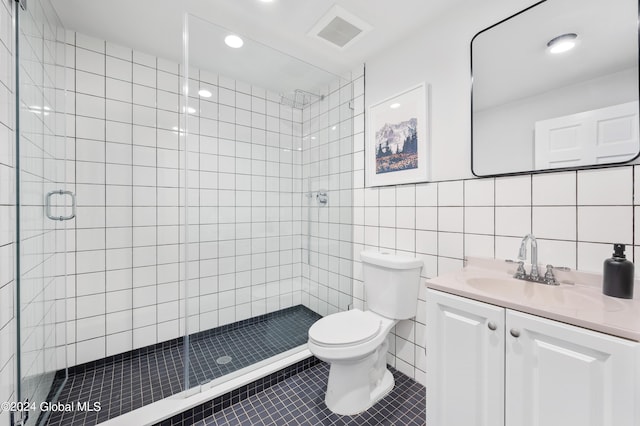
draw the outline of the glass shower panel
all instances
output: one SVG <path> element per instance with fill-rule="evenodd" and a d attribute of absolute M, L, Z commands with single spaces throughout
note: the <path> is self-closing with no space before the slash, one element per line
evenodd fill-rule
<path fill-rule="evenodd" d="M 34 402 L 36 409 L 44 401 L 51 401 L 64 380 L 64 374 L 56 376 L 56 371 L 65 371 L 67 365 L 66 352 L 66 296 L 67 224 L 74 216 L 74 195 L 66 186 L 67 148 L 65 132 L 65 31 L 50 3 L 46 1 L 32 1 L 23 9 L 15 2 L 17 49 L 16 53 L 18 88 L 16 147 L 18 182 L 18 284 L 17 288 L 18 308 L 18 324 L 19 370 L 18 400 Z M 37 410 L 29 412 L 29 423 L 35 424 L 38 416 L 46 416 Z"/>
<path fill-rule="evenodd" d="M 353 169 L 353 141 L 354 137 L 353 118 L 353 85 L 351 81 L 335 80 L 330 83 L 327 97 L 303 109 L 303 172 L 304 193 L 307 199 L 308 240 L 306 245 L 308 261 L 303 267 L 304 286 L 308 289 L 308 305 L 320 314 L 325 315 L 349 309 L 352 303 L 353 257 Z"/>
<path fill-rule="evenodd" d="M 182 157 L 187 172 L 183 215 L 188 218 L 186 233 L 186 268 L 183 285 L 187 370 L 189 387 L 213 381 L 223 381 L 232 375 L 306 348 L 308 327 L 324 314 L 348 308 L 351 301 L 351 171 L 352 134 L 350 101 L 352 96 L 350 80 L 330 73 L 255 41 L 244 38 L 242 47 L 235 49 L 224 44 L 231 31 L 188 14 L 185 18 L 182 116 L 181 125 L 187 154 Z M 315 204 L 320 189 L 329 203 Z M 339 130 L 332 134 L 330 124 Z"/>

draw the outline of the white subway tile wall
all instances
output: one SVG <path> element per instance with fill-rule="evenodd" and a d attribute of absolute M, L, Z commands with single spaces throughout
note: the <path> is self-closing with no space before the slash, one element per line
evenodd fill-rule
<path fill-rule="evenodd" d="M 60 315 L 64 310 L 65 285 L 64 274 L 64 227 L 44 217 L 44 193 L 64 186 L 65 157 L 64 120 L 64 91 L 55 88 L 64 86 L 64 34 L 59 34 L 59 22 L 48 4 L 35 3 L 29 10 L 21 13 L 20 28 L 21 54 L 24 59 L 19 65 L 20 87 L 20 120 L 21 140 L 20 145 L 21 221 L 20 272 L 16 265 L 17 238 L 16 179 L 17 153 L 15 129 L 16 114 L 15 85 L 16 78 L 14 49 L 13 14 L 17 7 L 13 2 L 3 0 L 0 4 L 0 164 L 0 399 L 5 402 L 18 400 L 16 381 L 21 380 L 21 398 L 42 401 L 47 395 L 56 370 L 64 363 L 64 318 Z M 16 321 L 18 309 L 21 313 L 21 343 L 17 346 Z M 58 206 L 62 203 L 59 198 L 52 200 L 52 213 L 58 215 L 67 214 Z M 21 304 L 16 303 L 17 277 L 21 273 Z M 9 412 L 4 411 L 0 413 L 0 423 L 9 424 Z M 22 380 L 16 369 L 20 349 Z"/>
<path fill-rule="evenodd" d="M 298 210 L 301 214 L 302 236 L 302 303 L 320 314 L 325 315 L 348 309 L 352 301 L 353 254 L 352 245 L 353 187 L 354 133 L 358 117 L 353 115 L 356 109 L 363 110 L 364 68 L 351 72 L 351 79 L 337 78 L 328 87 L 319 89 L 317 94 L 325 97 L 311 103 L 303 109 L 302 132 L 302 144 L 294 148 L 294 152 L 302 154 L 302 163 L 299 169 L 300 192 L 298 196 L 303 208 Z M 326 205 L 320 205 L 319 193 L 326 193 L 328 201 Z M 373 218 L 378 219 L 377 213 Z"/>
<path fill-rule="evenodd" d="M 634 237 L 634 220 L 638 220 L 639 208 L 634 212 L 633 189 L 639 187 L 633 184 L 640 171 L 636 166 L 624 166 L 590 170 L 494 178 L 487 178 L 373 188 L 366 188 L 364 184 L 364 161 L 354 163 L 354 210 L 353 214 L 354 242 L 354 306 L 362 308 L 366 307 L 358 252 L 364 249 L 383 249 L 424 259 L 423 278 L 432 277 L 462 268 L 464 256 L 474 256 L 516 259 L 522 236 L 531 232 L 537 237 L 539 262 L 601 273 L 603 261 L 612 255 L 612 243 L 620 242 L 628 244 L 627 257 L 633 260 L 639 237 Z M 388 363 L 424 384 L 425 380 L 425 355 L 429 344 L 424 339 L 424 292 L 421 290 L 416 319 L 399 322 L 391 338 Z M 415 193 L 415 208 L 409 196 Z M 636 205 L 640 198 L 635 192 Z M 353 157 L 363 159 L 363 155 Z"/>
<path fill-rule="evenodd" d="M 68 87 L 75 108 L 71 120 L 75 137 L 75 171 L 78 206 L 75 235 L 76 254 L 73 293 L 69 302 L 69 365 L 78 364 L 173 338 L 266 313 L 302 303 L 326 314 L 328 304 L 345 306 L 350 303 L 351 143 L 350 116 L 345 109 L 351 97 L 339 86 L 326 97 L 337 105 L 340 140 L 331 139 L 338 154 L 326 157 L 323 168 L 331 164 L 330 184 L 337 188 L 341 181 L 346 193 L 336 193 L 327 216 L 322 215 L 323 253 L 343 253 L 338 257 L 321 259 L 323 271 L 315 274 L 325 287 L 333 287 L 312 302 L 302 296 L 302 234 L 306 232 L 302 183 L 303 153 L 303 111 L 281 104 L 279 95 L 232 79 L 196 69 L 189 69 L 189 82 L 193 95 L 185 107 L 180 94 L 180 65 L 70 31 L 66 41 L 74 59 L 69 70 L 76 75 Z M 179 112 L 184 108 L 189 112 L 187 149 L 188 175 L 188 287 L 181 288 L 181 244 L 184 240 L 182 179 L 185 156 L 179 135 L 186 124 L 180 122 Z M 199 89 L 208 89 L 210 98 L 196 96 Z M 336 244 L 329 240 L 328 233 L 335 234 Z"/>

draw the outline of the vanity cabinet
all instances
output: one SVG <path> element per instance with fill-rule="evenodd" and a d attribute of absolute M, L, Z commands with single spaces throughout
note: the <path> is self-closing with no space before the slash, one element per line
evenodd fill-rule
<path fill-rule="evenodd" d="M 635 426 L 640 425 L 640 343 L 619 338 L 485 303 L 429 289 L 427 293 L 427 425 L 470 426 Z"/>
<path fill-rule="evenodd" d="M 427 297 L 426 341 L 427 345 L 427 426 L 500 426 L 504 425 L 504 369 L 505 347 L 504 331 L 505 313 L 503 308 L 459 297 L 436 291 L 428 290 Z"/>

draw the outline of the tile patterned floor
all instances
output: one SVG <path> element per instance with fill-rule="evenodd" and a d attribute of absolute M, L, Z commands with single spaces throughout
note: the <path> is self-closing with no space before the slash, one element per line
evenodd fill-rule
<path fill-rule="evenodd" d="M 226 394 L 222 395 L 162 421 L 153 426 L 191 426 L 201 420 L 213 416 L 213 414 L 242 401 L 273 386 L 322 362 L 313 356 L 286 367 L 238 388 Z"/>
<path fill-rule="evenodd" d="M 324 403 L 324 395 L 330 366 L 325 363 L 319 363 L 261 392 L 222 410 L 194 425 L 201 426 L 222 426 L 285 425 L 289 426 L 298 425 L 376 425 L 417 426 L 426 425 L 426 393 L 424 387 L 396 370 L 392 369 L 396 384 L 392 392 L 364 413 L 354 416 L 340 416 L 330 412 Z"/>
<path fill-rule="evenodd" d="M 54 426 L 69 426 L 94 425 L 177 393 L 183 390 L 182 376 L 184 367 L 182 338 L 174 341 L 135 351 L 123 356 L 112 357 L 102 362 L 94 362 L 69 369 L 69 378 L 58 400 L 62 403 L 81 401 L 100 402 L 102 409 L 98 412 L 53 412 L 44 424 Z M 302 306 L 297 306 L 272 314 L 268 314 L 256 320 L 249 320 L 197 334 L 191 336 L 190 375 L 190 385 L 207 382 L 305 343 L 309 327 L 321 316 Z M 215 360 L 224 355 L 232 356 L 232 361 L 226 364 L 218 364 Z M 58 373 L 53 388 L 58 388 L 63 375 Z"/>

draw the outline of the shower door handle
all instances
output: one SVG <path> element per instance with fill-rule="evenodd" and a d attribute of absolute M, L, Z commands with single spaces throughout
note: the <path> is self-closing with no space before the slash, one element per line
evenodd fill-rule
<path fill-rule="evenodd" d="M 59 221 L 63 221 L 70 220 L 76 217 L 76 196 L 72 191 L 56 190 L 47 193 L 45 197 L 45 209 L 46 215 L 49 219 Z M 72 202 L 72 210 L 71 215 L 67 216 L 53 216 L 51 212 L 51 197 L 54 195 L 70 195 Z"/>

